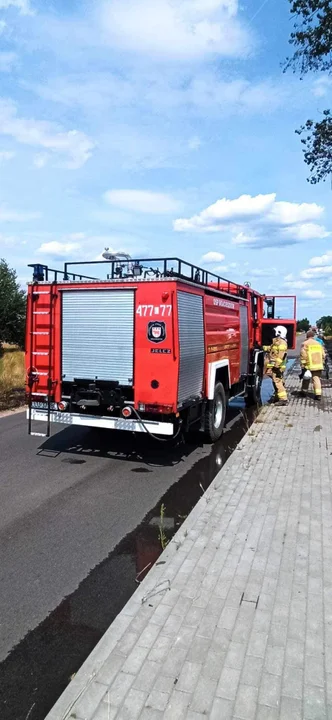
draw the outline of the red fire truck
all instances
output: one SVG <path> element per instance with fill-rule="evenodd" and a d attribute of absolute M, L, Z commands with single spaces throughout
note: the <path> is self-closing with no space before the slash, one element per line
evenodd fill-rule
<path fill-rule="evenodd" d="M 235 283 L 177 258 L 134 259 L 114 257 L 105 261 L 65 263 L 63 271 L 53 270 L 44 265 L 33 265 L 33 279 L 28 288 L 26 354 L 29 433 L 49 437 L 52 423 L 148 433 L 154 436 L 174 437 L 182 429 L 187 431 L 194 426 L 201 428 L 213 442 L 220 437 L 224 426 L 227 402 L 234 396 L 243 395 L 248 403 L 259 403 L 264 361 L 264 347 L 272 342 L 274 326 L 281 324 L 287 326 L 289 347 L 295 347 L 296 331 L 296 298 L 291 295 L 293 307 L 291 317 L 276 316 L 277 297 L 264 296 L 248 286 Z M 98 268 L 105 279 L 81 275 L 82 266 L 88 264 Z M 46 433 L 33 432 L 34 420 L 46 423 Z"/>

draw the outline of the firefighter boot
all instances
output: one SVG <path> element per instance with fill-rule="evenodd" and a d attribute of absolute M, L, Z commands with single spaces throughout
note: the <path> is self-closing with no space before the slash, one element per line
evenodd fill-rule
<path fill-rule="evenodd" d="M 321 395 L 322 391 L 321 386 L 321 371 L 312 371 L 312 381 L 314 390 L 315 398 L 316 402 L 321 400 Z"/>
<path fill-rule="evenodd" d="M 283 378 L 283 373 L 278 369 L 274 368 L 272 377 L 274 386 L 277 394 L 278 399 L 277 404 L 287 404 L 287 393 L 284 385 Z"/>

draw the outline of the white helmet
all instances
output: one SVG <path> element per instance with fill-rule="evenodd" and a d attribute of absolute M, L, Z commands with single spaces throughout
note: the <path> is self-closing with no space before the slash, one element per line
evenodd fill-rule
<path fill-rule="evenodd" d="M 283 325 L 279 325 L 275 327 L 275 336 L 283 339 L 286 340 L 287 335 L 287 331 L 286 327 L 282 326 Z"/>

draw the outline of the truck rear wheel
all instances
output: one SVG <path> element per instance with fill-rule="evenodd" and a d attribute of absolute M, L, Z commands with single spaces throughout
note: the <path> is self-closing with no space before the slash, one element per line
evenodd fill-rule
<path fill-rule="evenodd" d="M 261 401 L 261 389 L 263 377 L 261 368 L 258 366 L 255 373 L 253 380 L 254 380 L 254 385 L 248 388 L 246 397 L 245 401 L 248 408 L 254 405 L 260 405 Z"/>
<path fill-rule="evenodd" d="M 222 383 L 217 383 L 215 387 L 213 400 L 208 403 L 205 415 L 205 433 L 211 442 L 215 442 L 221 437 L 225 423 L 227 403 L 225 391 Z"/>

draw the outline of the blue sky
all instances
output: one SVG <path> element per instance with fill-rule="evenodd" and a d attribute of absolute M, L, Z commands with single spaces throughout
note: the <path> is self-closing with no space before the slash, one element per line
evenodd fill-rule
<path fill-rule="evenodd" d="M 307 77 L 302 81 L 292 73 L 282 74 L 281 64 L 289 52 L 288 37 L 291 27 L 288 0 L 153 0 L 0 0 L 0 255 L 16 268 L 22 284 L 30 277 L 25 265 L 38 260 L 54 266 L 66 259 L 96 259 L 106 246 L 138 256 L 175 254 L 239 281 L 247 281 L 265 293 L 297 293 L 300 313 L 314 320 L 332 310 L 332 227 L 331 188 L 329 183 L 313 186 L 306 182 L 307 173 L 296 128 L 331 104 L 332 79 L 320 76 Z"/>

